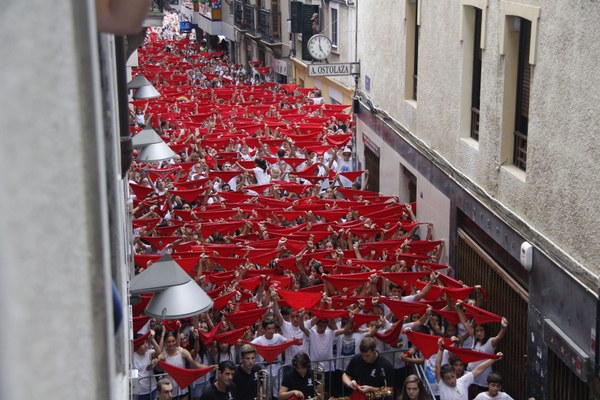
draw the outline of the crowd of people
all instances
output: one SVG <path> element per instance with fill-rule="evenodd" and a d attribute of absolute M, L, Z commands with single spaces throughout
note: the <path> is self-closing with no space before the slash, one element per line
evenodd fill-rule
<path fill-rule="evenodd" d="M 229 61 L 224 51 L 207 51 L 201 42 L 173 33 L 171 15 L 168 29 L 151 29 L 139 53 L 140 66 L 133 73 L 145 75 L 162 95 L 156 99 L 131 101 L 131 135 L 146 129 L 155 130 L 177 155 L 162 162 L 134 162 L 129 177 L 133 215 L 135 273 L 141 273 L 168 253 L 214 300 L 213 310 L 179 321 L 159 321 L 142 315 L 150 296 L 145 294 L 134 308 L 133 368 L 138 371 L 137 399 L 171 398 L 212 400 L 297 399 L 426 399 L 430 390 L 441 399 L 511 398 L 499 392 L 501 379 L 490 366 L 503 356 L 495 351 L 507 329 L 509 321 L 479 308 L 483 288 L 466 285 L 450 277 L 450 267 L 440 263 L 444 241 L 432 239 L 433 225 L 417 218 L 416 204 L 401 203 L 397 197 L 367 191 L 368 171 L 357 170 L 352 155 L 352 118 L 348 105 L 324 104 L 319 89 L 267 82 L 268 68 L 252 61 L 247 67 Z M 424 381 L 415 374 L 415 363 L 424 365 Z M 492 336 L 488 322 L 501 323 L 500 331 Z"/>

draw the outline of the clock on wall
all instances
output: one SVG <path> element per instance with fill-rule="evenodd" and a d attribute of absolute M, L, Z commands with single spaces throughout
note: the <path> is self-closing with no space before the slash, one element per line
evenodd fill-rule
<path fill-rule="evenodd" d="M 309 40 L 307 44 L 307 48 L 309 53 L 313 59 L 319 60 L 323 60 L 327 58 L 331 52 L 332 48 L 332 43 L 330 39 L 326 36 L 322 34 L 314 34 Z"/>

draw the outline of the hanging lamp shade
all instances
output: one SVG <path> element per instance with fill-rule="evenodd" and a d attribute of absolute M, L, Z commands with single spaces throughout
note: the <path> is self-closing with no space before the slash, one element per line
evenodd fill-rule
<path fill-rule="evenodd" d="M 173 158 L 177 155 L 165 142 L 161 140 L 161 142 L 156 143 L 148 145 L 141 149 L 137 157 L 137 161 L 150 162 L 154 162 L 161 161 Z"/>
<path fill-rule="evenodd" d="M 139 88 L 134 92 L 133 97 L 135 99 L 148 99 L 155 98 L 160 96 L 160 93 L 151 85 L 147 86 L 143 86 Z"/>
<path fill-rule="evenodd" d="M 210 310 L 213 306 L 213 300 L 198 285 L 195 281 L 190 278 L 188 282 L 182 285 L 173 286 L 154 294 L 147 306 L 144 313 L 151 317 L 169 320 L 189 317 Z"/>
<path fill-rule="evenodd" d="M 152 85 L 150 81 L 143 75 L 141 74 L 137 74 L 131 81 L 127 83 L 127 88 L 128 90 L 141 88 L 141 87 L 146 86 L 150 86 Z"/>
<path fill-rule="evenodd" d="M 187 283 L 191 279 L 187 273 L 177 264 L 169 254 L 166 254 L 145 270 L 132 278 L 130 285 L 130 292 L 132 295 L 155 292 L 170 287 Z"/>
<path fill-rule="evenodd" d="M 152 129 L 144 129 L 132 137 L 132 146 L 135 148 L 144 147 L 153 144 L 163 142 L 162 138 Z"/>

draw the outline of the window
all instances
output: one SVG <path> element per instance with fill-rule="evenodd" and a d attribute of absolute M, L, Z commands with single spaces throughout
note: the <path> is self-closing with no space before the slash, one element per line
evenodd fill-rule
<path fill-rule="evenodd" d="M 480 45 L 481 39 L 482 17 L 482 10 L 478 8 L 473 8 L 475 15 L 475 19 L 473 37 L 473 66 L 472 77 L 471 110 L 470 133 L 470 137 L 475 140 L 479 141 L 479 127 L 480 105 L 481 78 L 482 60 L 482 50 Z"/>
<path fill-rule="evenodd" d="M 331 37 L 332 45 L 335 47 L 339 46 L 338 45 L 338 9 L 334 8 L 331 8 Z"/>
<path fill-rule="evenodd" d="M 507 162 L 515 167 L 515 171 L 526 171 L 527 165 L 527 152 L 530 92 L 532 81 L 532 72 L 535 59 L 537 28 L 540 8 L 501 0 L 502 25 L 500 41 L 500 54 L 504 54 L 504 88 L 501 153 L 502 163 Z"/>
<path fill-rule="evenodd" d="M 529 98 L 531 75 L 531 66 L 528 60 L 530 45 L 531 22 L 522 18 L 517 18 L 515 23 L 519 24 L 519 47 L 518 54 L 517 85 L 515 120 L 513 155 L 513 164 L 524 171 L 526 170 L 527 142 L 529 107 Z"/>
<path fill-rule="evenodd" d="M 488 0 L 461 0 L 461 10 L 459 26 L 460 38 L 462 45 L 462 82 L 460 128 L 460 136 L 478 141 L 479 137 L 480 105 L 483 49 L 485 49 L 485 31 Z"/>
<path fill-rule="evenodd" d="M 421 0 L 406 0 L 405 16 L 406 26 L 406 40 L 405 42 L 406 50 L 405 83 L 405 98 L 408 100 L 417 100 L 418 63 L 418 49 L 420 24 L 419 15 L 419 5 Z"/>

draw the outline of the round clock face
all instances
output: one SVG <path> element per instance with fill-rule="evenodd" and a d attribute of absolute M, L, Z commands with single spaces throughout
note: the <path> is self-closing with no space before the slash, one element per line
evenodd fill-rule
<path fill-rule="evenodd" d="M 331 52 L 332 48 L 332 44 L 330 39 L 324 35 L 320 34 L 316 34 L 311 37 L 308 42 L 307 48 L 311 56 L 315 59 L 319 60 L 323 60 L 327 58 Z"/>

